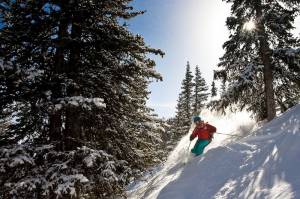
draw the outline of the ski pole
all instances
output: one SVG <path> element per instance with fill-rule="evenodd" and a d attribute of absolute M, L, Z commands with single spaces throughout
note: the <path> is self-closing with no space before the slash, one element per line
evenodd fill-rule
<path fill-rule="evenodd" d="M 187 150 L 189 153 L 190 144 L 191 146 L 191 142 L 190 140 Z"/>
<path fill-rule="evenodd" d="M 228 134 L 216 132 L 216 134 L 220 134 L 225 135 L 238 137 L 242 137 L 243 136 L 235 135 Z"/>

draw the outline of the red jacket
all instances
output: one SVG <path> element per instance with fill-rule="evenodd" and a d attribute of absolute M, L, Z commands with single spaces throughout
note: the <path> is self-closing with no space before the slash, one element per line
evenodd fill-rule
<path fill-rule="evenodd" d="M 190 137 L 191 140 L 198 136 L 198 139 L 207 140 L 211 140 L 213 135 L 216 131 L 216 127 L 213 126 L 207 123 L 205 123 L 203 127 L 197 126 L 195 128 L 191 136 Z"/>

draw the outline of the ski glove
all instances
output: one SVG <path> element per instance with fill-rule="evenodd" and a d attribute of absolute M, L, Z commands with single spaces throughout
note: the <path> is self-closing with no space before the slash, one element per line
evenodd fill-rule
<path fill-rule="evenodd" d="M 192 136 L 194 135 L 190 135 L 190 141 L 192 141 L 195 137 Z"/>

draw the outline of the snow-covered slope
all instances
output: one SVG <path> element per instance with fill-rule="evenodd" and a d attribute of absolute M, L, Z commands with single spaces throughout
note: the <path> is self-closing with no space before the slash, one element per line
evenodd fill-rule
<path fill-rule="evenodd" d="M 226 141 L 222 138 L 218 138 L 213 142 L 204 155 L 191 159 L 188 164 L 184 165 L 180 162 L 185 158 L 183 154 L 174 161 L 172 166 L 168 168 L 164 168 L 151 178 L 147 178 L 151 184 L 144 183 L 128 192 L 131 198 L 188 199 L 233 198 L 262 199 L 269 198 L 296 199 L 300 198 L 300 105 L 297 105 L 276 119 L 254 132 L 250 135 L 242 139 Z M 232 126 L 232 120 L 228 120 L 227 126 Z M 237 117 L 235 123 L 240 123 L 241 118 Z M 180 144 L 176 149 L 178 154 L 180 154 Z M 168 176 L 172 175 L 171 179 L 163 180 Z M 186 137 L 180 142 L 188 142 L 183 140 L 188 138 Z M 158 181 L 152 180 L 154 178 L 159 179 Z M 221 132 L 221 128 L 217 131 Z"/>
<path fill-rule="evenodd" d="M 173 151 L 169 156 L 165 164 L 157 168 L 153 175 L 147 174 L 140 182 L 136 182 L 130 185 L 127 192 L 128 198 L 135 199 L 147 198 L 150 199 L 155 198 L 159 195 L 161 190 L 171 182 L 175 180 L 180 177 L 181 173 L 184 169 L 184 162 L 191 158 L 190 153 L 188 152 L 189 140 L 189 135 L 191 134 L 191 130 L 195 127 L 192 126 L 190 132 L 188 132 L 186 136 L 184 136 Z M 220 115 L 209 111 L 205 111 L 200 115 L 204 120 L 216 126 L 219 132 L 226 133 L 237 133 L 237 132 L 241 134 L 249 132 L 253 127 L 254 123 L 250 118 L 248 113 L 242 112 L 236 114 Z M 214 136 L 215 137 L 212 143 L 207 147 L 205 151 L 209 151 L 210 150 L 226 143 L 230 142 L 229 136 L 219 134 Z M 195 144 L 196 138 L 191 144 L 189 150 Z"/>

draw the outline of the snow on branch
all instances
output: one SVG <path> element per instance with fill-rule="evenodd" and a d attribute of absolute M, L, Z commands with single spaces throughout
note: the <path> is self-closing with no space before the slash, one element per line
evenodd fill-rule
<path fill-rule="evenodd" d="M 75 197 L 82 198 L 83 194 L 90 193 L 101 190 L 99 193 L 106 195 L 115 194 L 115 190 L 122 190 L 128 177 L 132 172 L 127 165 L 126 161 L 116 159 L 111 155 L 102 150 L 96 150 L 84 146 L 71 151 L 56 151 L 53 145 L 47 145 L 33 146 L 28 144 L 3 147 L 0 148 L 0 185 L 0 198 L 48 198 L 54 195 L 56 198 Z"/>
<path fill-rule="evenodd" d="M 55 109 L 58 110 L 62 109 L 64 107 L 69 105 L 74 106 L 82 107 L 88 110 L 92 110 L 92 106 L 96 106 L 98 108 L 106 108 L 106 105 L 103 98 L 86 98 L 82 96 L 72 96 L 74 97 L 70 97 L 60 98 L 58 99 L 59 103 L 55 104 Z"/>
<path fill-rule="evenodd" d="M 295 70 L 298 71 L 300 71 L 300 48 L 295 48 L 297 49 L 291 48 L 280 48 L 273 51 L 274 56 L 281 59 L 282 60 Z"/>

